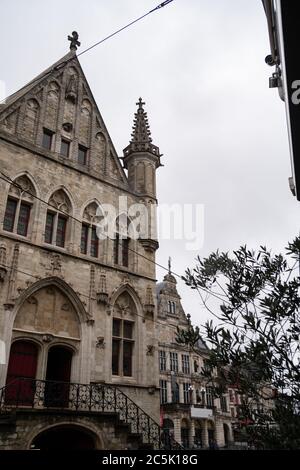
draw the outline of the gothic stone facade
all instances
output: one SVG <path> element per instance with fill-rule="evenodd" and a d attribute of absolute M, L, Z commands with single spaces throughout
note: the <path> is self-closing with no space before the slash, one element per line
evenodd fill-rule
<path fill-rule="evenodd" d="M 188 448 L 205 448 L 212 446 L 224 447 L 233 441 L 232 418 L 228 392 L 220 398 L 214 398 L 211 389 L 201 375 L 201 370 L 208 355 L 208 349 L 204 342 L 199 340 L 197 347 L 192 350 L 175 342 L 177 327 L 181 329 L 187 329 L 190 321 L 189 316 L 184 312 L 177 289 L 175 277 L 169 272 L 157 286 L 157 293 L 159 332 L 159 355 L 161 414 L 161 425 L 172 432 L 176 441 Z"/>
<path fill-rule="evenodd" d="M 157 332 L 155 328 L 156 312 L 155 285 L 155 251 L 159 245 L 152 234 L 155 224 L 154 218 L 149 219 L 150 236 L 137 240 L 128 238 L 115 240 L 108 238 L 97 240 L 95 226 L 103 205 L 110 204 L 118 210 L 120 197 L 127 197 L 128 207 L 139 202 L 148 207 L 156 207 L 155 173 L 160 163 L 159 149 L 151 143 L 146 114 L 140 100 L 135 118 L 133 138 L 124 152 L 123 162 L 129 176 L 124 171 L 80 65 L 73 47 L 69 53 L 0 106 L 0 195 L 0 337 L 6 347 L 6 363 L 0 366 L 0 388 L 19 375 L 41 380 L 60 380 L 83 384 L 100 383 L 115 384 L 154 419 L 159 422 L 159 388 Z M 106 448 L 126 445 L 113 436 L 113 424 L 95 418 L 40 414 L 27 416 L 24 411 L 12 433 L 0 431 L 0 449 L 30 448 L 33 440 L 40 432 L 57 423 L 78 425 L 94 433 L 97 448 Z M 22 357 L 27 365 L 22 364 Z"/>

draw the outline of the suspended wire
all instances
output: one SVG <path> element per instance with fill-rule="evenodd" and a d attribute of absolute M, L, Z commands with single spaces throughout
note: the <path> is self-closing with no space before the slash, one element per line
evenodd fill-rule
<path fill-rule="evenodd" d="M 65 211 L 61 209 L 57 209 L 57 207 L 41 198 L 27 190 L 24 190 L 19 184 L 15 182 L 7 175 L 0 171 L 0 179 L 20 189 L 28 194 L 32 197 L 38 200 L 44 204 L 50 207 L 72 219 L 78 223 L 82 224 L 82 220 L 78 219 L 72 215 L 69 214 Z M 149 258 L 141 253 L 129 247 L 128 246 L 128 251 L 129 251 L 157 266 L 166 271 L 181 279 L 182 281 L 182 276 L 173 271 L 166 267 Z M 115 242 L 117 240 L 112 238 L 107 235 L 103 234 L 106 238 L 110 240 Z M 122 244 L 119 240 L 118 243 L 121 247 Z"/>
<path fill-rule="evenodd" d="M 153 9 L 127 24 L 111 34 L 99 41 L 94 44 L 78 54 L 76 56 L 80 56 L 106 41 L 136 23 L 149 15 L 154 12 L 162 8 L 173 1 L 174 0 L 168 0 L 163 2 L 157 6 Z"/>
<path fill-rule="evenodd" d="M 11 265 L 1 264 L 1 268 L 2 267 L 9 269 L 10 271 L 14 271 L 23 274 L 38 280 L 41 280 L 40 276 L 35 275 L 19 269 Z M 95 297 L 87 295 L 77 290 L 76 293 L 78 295 L 90 300 L 95 300 Z M 160 321 L 153 318 L 147 318 L 154 323 L 156 323 L 165 327 L 166 327 L 166 323 L 164 323 Z M 168 327 L 172 328 L 177 330 L 177 326 L 173 325 L 171 325 L 168 321 Z M 145 316 L 141 315 L 136 312 L 136 314 L 135 315 L 145 320 Z"/>
<path fill-rule="evenodd" d="M 175 0 L 166 0 L 158 5 L 153 9 L 134 20 L 112 33 L 107 36 L 84 50 L 76 55 L 78 57 L 88 52 L 97 46 L 103 43 L 131 26 L 136 23 L 140 21 L 149 15 L 161 9 Z M 61 62 L 47 71 L 37 77 L 19 89 L 17 92 L 18 93 L 29 86 L 33 85 L 34 83 L 43 79 L 53 72 L 58 70 L 66 65 L 66 64 L 74 59 L 74 56 Z M 4 103 L 10 97 L 8 96 L 0 101 L 0 104 Z"/>

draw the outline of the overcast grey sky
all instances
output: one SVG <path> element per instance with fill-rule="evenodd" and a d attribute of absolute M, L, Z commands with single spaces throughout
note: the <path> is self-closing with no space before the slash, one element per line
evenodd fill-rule
<path fill-rule="evenodd" d="M 129 141 L 136 101 L 140 95 L 145 100 L 154 144 L 158 144 L 163 155 L 162 161 L 165 166 L 158 170 L 158 198 L 161 203 L 182 203 L 205 204 L 204 245 L 198 254 L 205 256 L 215 249 L 231 250 L 245 243 L 254 248 L 262 244 L 279 251 L 299 232 L 299 205 L 288 188 L 288 178 L 291 174 L 284 105 L 280 100 L 276 90 L 268 90 L 268 78 L 273 70 L 264 63 L 264 58 L 269 52 L 267 27 L 261 0 L 174 0 L 174 2 L 81 57 L 80 61 L 119 155 Z M 79 32 L 82 50 L 157 5 L 159 0 L 54 0 L 50 3 L 38 0 L 1 0 L 1 68 L 0 79 L 5 81 L 8 95 L 15 91 L 66 53 L 69 47 L 66 38 L 74 29 Z M 193 265 L 197 252 L 185 250 L 185 240 L 173 241 L 161 240 L 157 261 L 166 266 L 169 254 L 173 259 L 173 270 L 182 274 L 186 267 Z M 180 281 L 179 289 L 186 312 L 191 313 L 193 321 L 198 324 L 207 316 L 201 309 L 198 296 Z M 158 280 L 165 274 L 158 270 Z"/>

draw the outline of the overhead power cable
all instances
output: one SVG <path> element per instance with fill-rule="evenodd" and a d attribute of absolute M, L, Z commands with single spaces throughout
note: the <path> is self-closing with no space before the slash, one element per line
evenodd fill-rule
<path fill-rule="evenodd" d="M 161 9 L 166 6 L 175 0 L 166 0 L 158 5 L 153 9 L 134 20 L 110 34 L 94 44 L 90 46 L 81 52 L 77 54 L 77 57 L 81 56 L 101 44 L 128 28 L 134 24 L 140 21 L 149 15 Z M 47 71 L 37 77 L 19 89 L 18 92 L 19 92 L 26 88 L 27 86 L 32 85 L 36 82 L 43 79 L 53 72 L 58 70 L 66 65 L 66 64 L 74 59 L 74 56 L 61 62 Z M 8 97 L 7 97 L 0 101 L 0 104 L 5 103 Z"/>
<path fill-rule="evenodd" d="M 57 207 L 41 198 L 27 190 L 24 190 L 19 184 L 14 181 L 7 175 L 0 170 L 0 179 L 27 193 L 27 194 L 41 202 L 46 205 L 67 216 L 68 218 L 72 219 L 81 225 L 83 220 L 78 219 L 72 215 L 69 214 L 65 211 L 61 209 L 57 209 Z M 162 265 L 133 249 L 128 246 L 128 250 L 131 252 L 166 271 L 170 272 L 170 273 L 179 278 L 182 279 L 182 276 L 169 269 L 169 268 Z M 106 238 L 114 242 L 117 240 L 112 238 L 107 235 L 103 234 Z M 120 246 L 122 245 L 121 241 L 117 241 Z"/>

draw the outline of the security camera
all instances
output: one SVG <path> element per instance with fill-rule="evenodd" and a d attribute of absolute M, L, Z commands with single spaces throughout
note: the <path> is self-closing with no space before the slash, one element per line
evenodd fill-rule
<path fill-rule="evenodd" d="M 265 58 L 265 63 L 270 66 L 273 66 L 277 63 L 274 60 L 272 55 L 267 55 Z"/>

